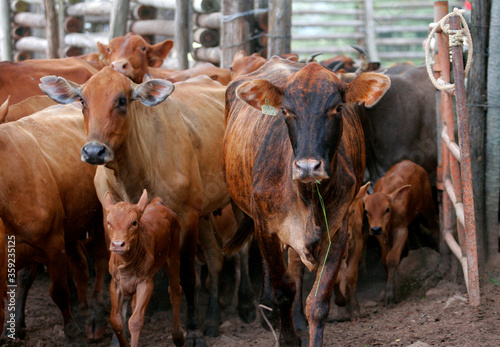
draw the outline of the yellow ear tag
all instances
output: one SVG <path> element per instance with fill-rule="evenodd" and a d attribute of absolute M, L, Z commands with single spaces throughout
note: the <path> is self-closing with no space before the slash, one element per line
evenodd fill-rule
<path fill-rule="evenodd" d="M 269 99 L 265 99 L 265 104 L 261 106 L 262 112 L 263 114 L 267 115 L 276 116 L 277 113 L 275 108 L 273 106 L 269 105 Z"/>

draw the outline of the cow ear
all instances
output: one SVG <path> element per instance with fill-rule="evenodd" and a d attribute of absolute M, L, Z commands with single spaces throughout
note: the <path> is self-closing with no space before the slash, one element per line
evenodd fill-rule
<path fill-rule="evenodd" d="M 367 72 L 359 75 L 351 82 L 347 85 L 346 102 L 358 102 L 368 108 L 375 106 L 383 96 L 389 88 L 391 84 L 391 80 L 387 76 L 380 74 Z"/>
<path fill-rule="evenodd" d="M 135 86 L 131 97 L 135 100 L 139 100 L 145 105 L 150 107 L 155 106 L 164 101 L 174 90 L 174 86 L 172 82 L 166 80 L 158 79 L 152 79 L 140 84 Z"/>
<path fill-rule="evenodd" d="M 282 102 L 283 94 L 282 90 L 271 83 L 265 80 L 259 79 L 254 80 L 246 82 L 240 85 L 236 90 L 236 96 L 243 101 L 247 103 L 260 111 L 262 106 L 266 103 L 266 99 L 269 105 L 275 108 L 279 107 Z"/>
<path fill-rule="evenodd" d="M 240 52 L 235 53 L 235 54 L 233 58 L 233 63 L 236 60 L 244 58 L 246 56 L 246 52 L 243 50 L 238 51 Z"/>
<path fill-rule="evenodd" d="M 109 56 L 109 52 L 108 51 L 109 45 L 104 44 L 100 42 L 97 42 L 97 46 L 99 51 L 99 60 L 106 62 Z"/>
<path fill-rule="evenodd" d="M 161 67 L 165 59 L 173 47 L 174 43 L 172 40 L 167 40 L 151 46 L 151 50 L 148 53 L 148 66 L 155 68 Z"/>
<path fill-rule="evenodd" d="M 108 191 L 105 192 L 103 199 L 102 204 L 105 210 L 105 211 L 109 211 L 109 210 L 113 205 L 114 207 L 114 202 L 110 192 Z"/>
<path fill-rule="evenodd" d="M 401 201 L 405 199 L 406 199 L 407 195 L 409 192 L 411 188 L 411 185 L 406 185 L 402 187 L 390 194 L 391 198 L 391 204 L 396 202 L 397 201 Z"/>
<path fill-rule="evenodd" d="M 356 197 L 356 199 L 363 198 L 365 197 L 370 186 L 371 182 L 368 182 L 360 188 Z"/>
<path fill-rule="evenodd" d="M 3 123 L 8 113 L 9 106 L 10 94 L 5 101 L 0 107 L 0 123 Z"/>
<path fill-rule="evenodd" d="M 148 190 L 144 189 L 142 194 L 137 205 L 141 213 L 143 213 L 147 205 L 149 200 L 147 191 Z"/>
<path fill-rule="evenodd" d="M 54 76 L 45 76 L 40 79 L 41 83 L 39 85 L 40 89 L 47 94 L 50 98 L 59 103 L 64 104 L 68 104 L 73 102 L 81 97 L 81 85 L 74 82 L 68 81 L 62 77 Z"/>

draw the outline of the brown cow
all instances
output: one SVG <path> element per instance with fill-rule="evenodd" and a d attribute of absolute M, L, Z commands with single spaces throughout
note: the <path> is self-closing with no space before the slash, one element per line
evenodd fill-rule
<path fill-rule="evenodd" d="M 98 47 L 100 54 L 100 58 L 104 65 L 111 66 L 113 69 L 129 78 L 136 83 L 141 83 L 145 75 L 149 72 L 149 68 L 159 68 L 163 63 L 174 44 L 172 40 L 168 40 L 152 45 L 148 43 L 139 35 L 133 33 L 129 33 L 124 36 L 113 38 L 108 45 L 98 42 Z M 64 75 L 57 74 L 58 76 L 65 77 Z M 165 76 L 157 76 L 163 78 Z M 71 78 L 67 79 L 74 81 Z M 83 83 L 76 81 L 78 83 Z"/>
<path fill-rule="evenodd" d="M 176 214 L 164 204 L 161 198 L 155 198 L 148 204 L 148 195 L 146 189 L 136 205 L 127 202 L 119 202 L 115 204 L 109 192 L 104 195 L 103 207 L 106 213 L 107 230 L 111 254 L 109 265 L 109 270 L 113 279 L 110 285 L 110 294 L 112 308 L 110 322 L 121 346 L 129 346 L 125 335 L 124 324 L 126 313 L 122 310 L 128 306 L 128 298 L 133 297 L 132 308 L 133 312 L 129 320 L 128 325 L 131 336 L 131 346 L 135 347 L 139 346 L 139 337 L 144 321 L 144 314 L 154 289 L 153 277 L 162 267 L 168 275 L 170 300 L 172 304 L 174 320 L 172 334 L 175 346 L 184 346 L 184 337 L 180 322 L 180 308 L 182 297 L 179 274 L 180 267 L 179 254 L 179 222 Z"/>
<path fill-rule="evenodd" d="M 79 83 L 83 83 L 99 70 L 87 62 L 81 59 L 73 58 L 64 58 L 62 59 L 34 59 L 15 63 L 6 61 L 0 62 L 0 104 L 4 103 L 10 95 L 10 103 L 15 104 L 31 96 L 38 95 L 44 95 L 38 86 L 41 77 L 48 75 L 58 74 Z"/>
<path fill-rule="evenodd" d="M 226 87 L 231 80 L 231 69 L 226 69 L 220 68 L 212 64 L 213 63 L 204 62 L 198 64 L 191 68 L 179 71 L 173 71 L 163 75 L 169 80 L 173 82 L 178 82 L 187 80 L 187 79 L 202 75 L 206 75 L 220 83 Z M 162 77 L 154 74 L 163 69 L 152 69 L 151 77 L 154 78 Z"/>
<path fill-rule="evenodd" d="M 73 105 L 62 106 L 57 105 L 15 122 L 0 124 L 0 159 L 2 166 L 0 173 L 0 218 L 4 221 L 6 236 L 15 236 L 16 244 L 16 270 L 22 269 L 35 262 L 42 263 L 47 267 L 51 280 L 50 295 L 63 314 L 66 339 L 70 343 L 83 344 L 85 339 L 74 321 L 70 310 L 67 277 L 69 265 L 73 271 L 77 285 L 79 300 L 83 314 L 87 313 L 88 266 L 80 238 L 88 232 L 102 224 L 101 208 L 93 184 L 95 168 L 82 163 L 76 152 L 85 138 L 85 130 L 80 108 Z M 106 253 L 96 258 L 97 274 L 94 296 L 102 299 L 103 282 L 106 269 Z M 24 329 L 24 307 L 16 306 L 16 334 L 21 334 Z M 102 328 L 98 333 L 103 334 Z"/>
<path fill-rule="evenodd" d="M 370 183 L 368 183 L 361 187 L 354 201 L 352 202 L 348 212 L 349 224 L 349 236 L 345 258 L 342 263 L 334 288 L 335 294 L 335 302 L 339 307 L 338 316 L 333 319 L 335 321 L 343 321 L 352 319 L 356 319 L 360 317 L 360 309 L 357 297 L 358 269 L 360 259 L 365 241 L 363 233 L 363 219 L 364 213 L 363 198 L 367 193 Z"/>
<path fill-rule="evenodd" d="M 45 95 L 37 95 L 28 98 L 24 100 L 13 105 L 10 105 L 10 95 L 7 99 L 0 107 L 0 123 L 14 121 L 44 109 L 50 106 L 56 105 L 57 103 Z"/>
<path fill-rule="evenodd" d="M 408 225 L 419 216 L 425 216 L 434 233 L 433 237 L 437 241 L 439 237 L 436 217 L 429 178 L 427 172 L 420 166 L 408 160 L 404 160 L 394 166 L 376 183 L 373 194 L 364 197 L 364 202 L 370 227 L 370 233 L 376 237 L 381 247 L 383 263 L 387 274 L 387 280 L 385 290 L 384 305 L 394 305 L 394 277 L 400 261 L 401 254 L 405 246 L 408 236 Z"/>
<path fill-rule="evenodd" d="M 226 181 L 234 202 L 254 220 L 256 238 L 269 268 L 272 283 L 278 302 L 281 322 L 280 345 L 287 346 L 307 345 L 322 346 L 324 325 L 329 311 L 329 305 L 334 283 L 347 241 L 348 233 L 347 211 L 362 183 L 365 159 L 363 134 L 356 103 L 363 103 L 369 108 L 378 102 L 390 85 L 390 80 L 383 75 L 372 73 L 362 74 L 349 84 L 342 83 L 333 72 L 316 63 L 300 64 L 274 57 L 257 71 L 239 77 L 229 85 L 226 95 L 226 130 L 223 149 Z M 302 307 L 302 279 L 304 263 L 311 271 L 319 268 L 313 289 L 307 299 L 306 312 L 309 325 L 309 334 Z M 292 260 L 288 272 L 283 256 L 283 244 L 288 247 Z"/>
<path fill-rule="evenodd" d="M 200 218 L 229 203 L 230 199 L 224 180 L 220 161 L 224 128 L 224 93 L 226 88 L 210 79 L 202 76 L 183 82 L 173 85 L 170 81 L 153 79 L 139 85 L 106 66 L 82 87 L 52 75 L 42 80 L 41 88 L 56 101 L 63 103 L 82 100 L 84 106 L 83 111 L 88 134 L 86 142 L 81 151 L 83 161 L 99 166 L 96 173 L 95 184 L 100 201 L 108 189 L 115 201 L 137 202 L 142 194 L 142 189 L 146 188 L 151 195 L 160 197 L 177 213 L 181 227 L 181 281 L 188 305 L 186 344 L 204 345 L 204 340 L 198 329 L 195 304 L 195 272 L 194 263 Z M 207 316 L 205 321 L 218 327 L 218 317 Z"/>

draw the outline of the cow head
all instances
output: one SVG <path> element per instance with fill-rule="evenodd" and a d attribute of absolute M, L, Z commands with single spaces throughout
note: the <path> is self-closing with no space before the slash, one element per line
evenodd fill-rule
<path fill-rule="evenodd" d="M 406 185 L 389 194 L 380 192 L 376 192 L 370 195 L 366 195 L 363 200 L 370 227 L 370 235 L 388 235 L 390 231 L 391 222 L 393 219 L 393 211 L 401 209 L 400 205 L 408 198 L 407 196 L 411 188 L 411 185 Z"/>
<path fill-rule="evenodd" d="M 144 76 L 148 71 L 148 67 L 152 67 L 156 68 L 161 66 L 173 46 L 173 40 L 166 40 L 154 45 L 149 44 L 140 36 L 129 32 L 127 35 L 114 38 L 106 45 L 99 42 L 97 43 L 101 59 L 106 65 L 110 66 L 116 71 L 130 78 L 136 83 L 142 82 Z"/>
<path fill-rule="evenodd" d="M 106 213 L 106 228 L 110 242 L 110 246 L 109 250 L 119 255 L 124 255 L 130 250 L 134 250 L 137 245 L 141 230 L 140 221 L 148 202 L 148 195 L 145 188 L 139 202 L 135 205 L 128 202 L 119 202 L 115 204 L 109 191 L 105 193 L 103 200 L 103 206 Z"/>
<path fill-rule="evenodd" d="M 237 97 L 259 110 L 266 104 L 274 108 L 278 114 L 284 116 L 294 155 L 292 171 L 292 178 L 303 183 L 313 183 L 329 178 L 331 174 L 331 163 L 342 135 L 343 123 L 343 113 L 348 111 L 346 105 L 357 102 L 362 103 L 367 107 L 372 107 L 377 103 L 390 86 L 390 79 L 383 75 L 372 73 L 361 74 L 349 84 L 342 83 L 335 74 L 317 63 L 309 63 L 289 78 L 285 86 L 281 88 L 264 79 L 255 79 L 241 84 L 236 91 Z"/>
<path fill-rule="evenodd" d="M 234 55 L 233 61 L 231 67 L 230 66 L 232 80 L 237 77 L 237 76 L 247 74 L 254 71 L 258 69 L 266 63 L 266 59 L 257 53 L 247 56 L 246 55 L 245 51 L 240 51 Z"/>
<path fill-rule="evenodd" d="M 129 79 L 113 70 L 109 67 L 105 67 L 98 73 L 91 78 L 83 85 L 79 85 L 56 76 L 47 76 L 42 78 L 40 88 L 51 98 L 55 101 L 64 104 L 70 103 L 77 100 L 81 101 L 83 108 L 82 110 L 87 132 L 87 142 L 82 149 L 82 160 L 90 164 L 101 165 L 111 162 L 114 158 L 114 152 L 122 145 L 129 135 L 131 120 L 131 112 L 134 108 L 133 101 L 140 100 L 145 106 L 154 106 L 164 101 L 174 91 L 174 85 L 169 81 L 158 79 L 152 79 L 140 84 L 136 84 Z"/>

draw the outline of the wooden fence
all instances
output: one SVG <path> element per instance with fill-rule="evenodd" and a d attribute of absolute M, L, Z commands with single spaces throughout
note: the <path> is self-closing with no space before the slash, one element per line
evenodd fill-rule
<path fill-rule="evenodd" d="M 299 54 L 302 60 L 314 52 L 324 52 L 323 59 L 336 55 L 342 54 L 354 57 L 357 53 L 352 49 L 351 45 L 358 45 L 366 49 L 372 61 L 380 61 L 384 66 L 397 62 L 410 61 L 416 64 L 422 64 L 424 60 L 424 52 L 422 44 L 429 31 L 428 25 L 433 19 L 433 1 L 429 0 L 415 1 L 359 0 L 301 0 L 293 2 L 292 21 L 292 51 Z"/>

